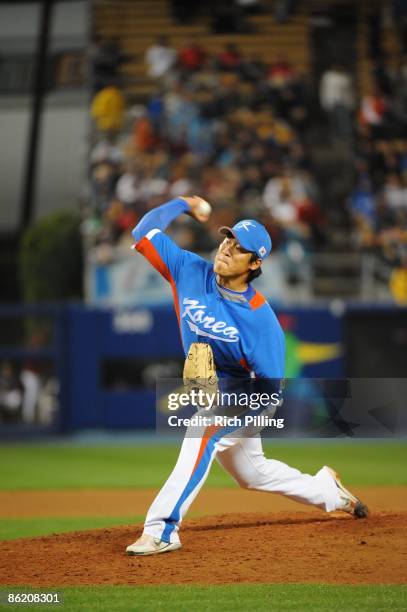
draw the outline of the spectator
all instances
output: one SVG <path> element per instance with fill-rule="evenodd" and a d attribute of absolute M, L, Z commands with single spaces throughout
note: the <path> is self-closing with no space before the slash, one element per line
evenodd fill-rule
<path fill-rule="evenodd" d="M 145 202 L 148 209 L 156 206 L 160 203 L 168 199 L 169 187 L 169 183 L 166 179 L 155 176 L 152 172 L 150 176 L 146 176 L 141 185 L 141 199 Z"/>
<path fill-rule="evenodd" d="M 241 61 L 241 55 L 235 43 L 229 43 L 225 45 L 223 50 L 218 57 L 218 66 L 220 70 L 231 71 L 235 71 L 239 68 Z"/>
<path fill-rule="evenodd" d="M 138 115 L 133 124 L 132 132 L 133 136 L 133 142 L 135 150 L 141 152 L 147 152 L 152 150 L 157 143 L 157 138 L 154 131 L 153 125 L 144 109 L 138 112 Z"/>
<path fill-rule="evenodd" d="M 21 409 L 22 420 L 26 423 L 31 423 L 35 422 L 37 405 L 40 393 L 41 384 L 41 380 L 35 366 L 33 367 L 25 367 L 21 372 L 20 378 L 23 389 L 23 397 Z"/>
<path fill-rule="evenodd" d="M 248 81 L 252 83 L 261 83 L 265 76 L 266 72 L 266 68 L 265 64 L 258 54 L 254 53 L 248 58 L 242 57 L 240 58 L 239 69 L 242 79 Z"/>
<path fill-rule="evenodd" d="M 281 175 L 271 178 L 266 184 L 263 195 L 263 199 L 266 206 L 275 220 L 283 225 L 295 223 L 297 220 L 297 211 L 296 202 L 304 199 L 306 195 L 305 190 L 305 186 L 301 179 L 291 169 L 285 168 Z"/>
<path fill-rule="evenodd" d="M 176 62 L 177 56 L 176 50 L 170 47 L 168 39 L 166 36 L 159 36 L 154 44 L 147 49 L 145 56 L 145 62 L 147 65 L 147 72 L 150 77 L 158 79 L 164 77 L 170 73 Z"/>
<path fill-rule="evenodd" d="M 278 89 L 282 88 L 288 85 L 293 80 L 294 76 L 294 71 L 291 65 L 282 54 L 277 54 L 275 61 L 271 65 L 268 72 L 268 81 L 271 87 Z"/>
<path fill-rule="evenodd" d="M 91 151 L 90 156 L 90 160 L 92 167 L 101 163 L 106 163 L 116 167 L 120 166 L 124 160 L 124 155 L 120 148 L 116 145 L 112 134 L 107 133 L 104 138 L 97 143 L 96 144 Z"/>
<path fill-rule="evenodd" d="M 114 222 L 119 236 L 123 233 L 130 232 L 134 227 L 137 223 L 140 216 L 136 212 L 131 206 L 124 206 L 121 202 L 113 201 L 112 206 L 109 210 L 110 216 Z M 113 210 L 114 204 L 116 207 L 114 211 Z"/>
<path fill-rule="evenodd" d="M 196 71 L 200 70 L 203 66 L 206 58 L 206 54 L 200 45 L 196 41 L 192 39 L 193 40 L 187 40 L 185 44 L 179 52 L 178 59 L 180 66 L 184 71 L 189 72 Z"/>
<path fill-rule="evenodd" d="M 361 174 L 355 187 L 350 195 L 350 206 L 351 212 L 355 225 L 360 246 L 367 248 L 373 246 L 374 242 L 374 235 L 376 224 L 376 199 L 368 173 L 366 171 L 367 167 L 363 166 L 364 170 Z"/>
<path fill-rule="evenodd" d="M 399 174 L 394 172 L 387 175 L 383 189 L 383 198 L 385 206 L 390 210 L 396 213 L 403 210 L 407 213 L 407 187 L 403 182 Z"/>
<path fill-rule="evenodd" d="M 127 163 L 126 172 L 121 175 L 117 182 L 115 194 L 117 199 L 124 205 L 134 205 L 140 196 L 141 182 L 140 173 L 135 162 L 132 160 Z"/>
<path fill-rule="evenodd" d="M 113 166 L 107 163 L 101 163 L 94 167 L 91 172 L 91 192 L 92 208 L 99 212 L 105 211 L 108 207 L 113 196 L 114 195 L 115 185 L 117 178 L 116 172 Z"/>
<path fill-rule="evenodd" d="M 264 183 L 260 168 L 255 164 L 249 164 L 243 171 L 243 175 L 242 175 L 238 193 L 239 197 L 245 198 L 248 197 L 256 198 L 260 197 L 263 189 L 263 183 Z"/>
<path fill-rule="evenodd" d="M 389 287 L 392 295 L 396 303 L 401 306 L 407 306 L 407 257 L 404 252 L 400 265 L 396 266 L 391 275 L 390 280 Z"/>
<path fill-rule="evenodd" d="M 372 132 L 372 136 L 375 138 L 379 137 L 382 133 L 381 127 L 383 126 L 385 114 L 388 108 L 388 102 L 380 90 L 376 86 L 372 93 L 363 97 L 361 101 L 359 115 L 360 125 L 369 127 Z"/>
<path fill-rule="evenodd" d="M 161 131 L 163 118 L 164 108 L 164 104 L 163 97 L 161 92 L 155 92 L 150 98 L 147 107 L 147 114 L 150 121 L 156 133 L 159 134 Z"/>
<path fill-rule="evenodd" d="M 13 365 L 9 362 L 2 362 L 0 369 L 0 417 L 2 421 L 9 422 L 17 422 L 21 416 L 21 411 L 23 399 L 23 390 L 21 382 L 15 372 Z"/>
<path fill-rule="evenodd" d="M 119 83 L 119 70 L 121 65 L 132 58 L 124 54 L 121 48 L 120 43 L 117 38 L 104 39 L 97 36 L 91 50 L 90 57 L 91 71 L 91 75 L 93 86 L 93 92 L 95 93 L 112 83 Z"/>
<path fill-rule="evenodd" d="M 125 101 L 122 92 L 113 84 L 102 89 L 94 96 L 91 107 L 91 114 L 96 123 L 97 129 L 103 133 L 117 133 L 122 129 L 124 121 Z"/>
<path fill-rule="evenodd" d="M 193 94 L 186 90 L 182 90 L 169 100 L 166 100 L 167 116 L 167 136 L 171 145 L 179 150 L 185 150 L 185 146 L 188 128 L 190 124 L 199 112 L 198 107 L 194 100 Z"/>
<path fill-rule="evenodd" d="M 269 180 L 264 191 L 263 198 L 271 217 L 271 221 L 275 227 L 273 234 L 277 244 L 283 253 L 283 267 L 288 283 L 297 284 L 305 272 L 306 255 L 313 243 L 314 234 L 318 234 L 321 221 L 318 209 L 307 195 L 305 185 L 298 173 L 294 172 L 288 168 L 284 168 L 282 174 Z"/>
<path fill-rule="evenodd" d="M 274 104 L 275 112 L 284 119 L 297 130 L 300 135 L 303 135 L 305 129 L 307 124 L 309 125 L 309 115 L 307 105 L 304 85 L 302 80 L 299 76 L 294 74 L 290 81 L 284 86 L 274 92 Z"/>
<path fill-rule="evenodd" d="M 195 184 L 189 171 L 181 166 L 179 168 L 175 168 L 172 178 L 173 181 L 170 187 L 170 194 L 171 198 L 179 197 L 187 193 L 193 193 L 195 190 Z"/>
<path fill-rule="evenodd" d="M 328 116 L 331 124 L 332 135 L 342 139 L 347 139 L 351 137 L 353 131 L 352 116 L 355 98 L 352 80 L 350 76 L 341 64 L 335 64 L 323 74 L 320 83 L 320 102 L 321 106 Z"/>

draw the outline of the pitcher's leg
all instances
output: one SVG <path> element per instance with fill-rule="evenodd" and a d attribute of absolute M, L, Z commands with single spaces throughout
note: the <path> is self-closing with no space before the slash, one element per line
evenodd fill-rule
<path fill-rule="evenodd" d="M 251 489 L 282 494 L 302 503 L 315 505 L 329 512 L 342 507 L 337 487 L 328 469 L 324 467 L 313 476 L 304 474 L 280 461 L 272 459 L 265 459 L 260 436 L 251 438 L 240 438 L 235 445 L 219 448 L 217 458 L 221 465 L 230 473 L 240 486 Z"/>
<path fill-rule="evenodd" d="M 148 534 L 165 542 L 179 542 L 178 530 L 183 518 L 205 481 L 217 451 L 216 438 L 210 427 L 203 432 L 202 438 L 188 437 L 188 431 L 183 441 L 177 462 L 171 474 L 153 502 L 147 514 L 143 533 Z"/>

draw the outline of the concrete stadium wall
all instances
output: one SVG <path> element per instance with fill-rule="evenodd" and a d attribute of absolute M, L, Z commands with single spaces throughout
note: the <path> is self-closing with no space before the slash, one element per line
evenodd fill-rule
<path fill-rule="evenodd" d="M 0 50 L 23 52 L 34 51 L 36 35 L 39 26 L 40 18 L 39 3 L 16 3 L 9 2 L 0 4 Z M 51 28 L 51 50 L 57 50 L 61 48 L 84 46 L 88 38 L 88 0 L 78 0 L 71 2 L 57 2 L 53 8 Z"/>
<path fill-rule="evenodd" d="M 36 205 L 34 218 L 38 218 L 56 210 L 76 204 L 81 187 L 86 156 L 86 138 L 89 101 L 86 93 L 48 97 L 42 119 L 40 151 L 37 169 Z M 2 178 L 0 216 L 0 230 L 15 230 L 18 221 L 23 185 L 26 150 L 30 123 L 30 107 L 27 99 L 2 99 L 0 103 L 0 131 L 2 135 L 2 147 L 0 153 L 0 163 L 2 170 Z"/>
<path fill-rule="evenodd" d="M 76 206 L 82 183 L 86 157 L 86 144 L 89 95 L 87 91 L 53 93 L 47 96 L 42 117 L 35 200 L 35 219 L 67 206 Z M 12 231 L 16 229 L 19 219 L 31 113 L 31 101 L 28 95 L 15 96 L 3 95 L 0 99 L 0 129 L 2 144 L 0 155 L 2 182 L 0 197 L 0 231 Z M 39 22 L 39 10 L 36 4 L 15 4 L 0 4 L 0 53 L 12 53 L 29 54 L 34 53 Z M 52 22 L 50 47 L 51 51 L 86 49 L 88 38 L 88 2 L 82 0 L 73 2 L 58 2 L 54 8 Z"/>

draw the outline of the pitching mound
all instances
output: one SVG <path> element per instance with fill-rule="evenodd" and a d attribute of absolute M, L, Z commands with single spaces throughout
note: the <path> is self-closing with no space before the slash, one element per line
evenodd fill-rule
<path fill-rule="evenodd" d="M 0 542 L 0 567 L 1 583 L 8 585 L 31 585 L 37 587 L 73 585 L 200 584 L 299 582 L 365 584 L 381 583 L 393 584 L 406 582 L 407 513 L 390 513 L 374 514 L 366 520 L 356 520 L 344 514 L 318 515 L 298 512 L 294 513 L 256 514 L 231 514 L 186 521 L 182 533 L 183 548 L 179 551 L 148 557 L 129 557 L 124 554 L 125 546 L 136 539 L 140 529 L 131 526 Z"/>

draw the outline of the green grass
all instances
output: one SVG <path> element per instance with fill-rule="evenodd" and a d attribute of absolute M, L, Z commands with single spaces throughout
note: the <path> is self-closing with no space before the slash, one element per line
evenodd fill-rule
<path fill-rule="evenodd" d="M 394 612 L 407 610 L 407 588 L 399 585 L 379 585 L 363 586 L 294 584 L 276 585 L 252 585 L 241 584 L 224 586 L 91 587 L 51 589 L 22 587 L 0 588 L 0 592 L 48 592 L 57 590 L 63 593 L 64 603 L 60 608 L 65 612 L 75 612 L 79 610 L 105 611 L 182 612 L 191 610 L 221 612 L 256 610 L 297 611 L 309 610 L 313 612 L 348 611 Z M 178 446 L 107 446 L 93 447 L 22 445 L 11 445 L 0 448 L 0 490 L 85 488 L 158 487 L 166 479 L 175 462 L 178 452 Z M 350 485 L 407 485 L 407 444 L 400 442 L 371 443 L 349 440 L 342 442 L 265 443 L 265 455 L 288 463 L 304 471 L 313 473 L 324 464 L 331 464 L 339 470 Z M 142 522 L 142 517 L 128 517 L 106 517 L 7 519 L 0 522 L 0 539 L 6 539 Z M 234 485 L 230 477 L 215 463 L 208 480 L 207 486 L 218 487 Z M 59 608 L 53 606 L 25 605 L 24 608 L 42 611 Z"/>
<path fill-rule="evenodd" d="M 20 519 L 0 519 L 0 540 L 7 540 L 26 537 L 32 537 L 60 533 L 123 525 L 138 524 L 142 523 L 145 517 L 140 515 L 129 517 L 105 517 L 101 516 L 91 517 L 56 517 Z"/>
<path fill-rule="evenodd" d="M 197 612 L 213 611 L 222 612 L 256 610 L 295 611 L 312 610 L 312 612 L 339 611 L 365 611 L 378 612 L 392 610 L 392 612 L 405 611 L 407 606 L 407 589 L 402 586 L 379 585 L 365 586 L 293 584 L 279 585 L 240 585 L 199 587 L 193 586 L 129 587 L 116 586 L 112 587 L 90 587 L 55 589 L 33 589 L 25 587 L 2 589 L 4 598 L 6 592 L 40 592 L 45 593 L 59 591 L 63 596 L 63 606 L 22 606 L 39 611 L 60 609 L 64 612 L 73 612 L 78 610 L 107 611 L 180 612 L 193 610 Z"/>
<path fill-rule="evenodd" d="M 87 447 L 65 446 L 9 445 L 0 449 L 0 490 L 90 488 L 141 488 L 161 486 L 168 476 L 176 460 L 178 453 L 178 446 L 109 446 Z M 292 443 L 265 443 L 266 456 L 281 460 L 306 472 L 314 473 L 324 464 L 332 465 L 338 470 L 349 485 L 407 485 L 407 444 L 402 442 L 389 442 L 369 443 L 349 440 L 345 442 Z M 217 487 L 234 486 L 234 481 L 215 463 L 205 486 Z"/>

